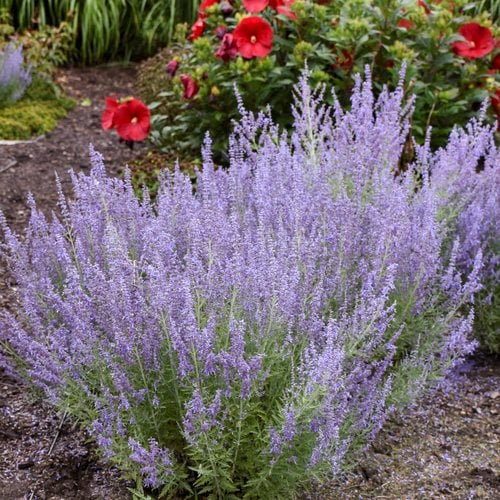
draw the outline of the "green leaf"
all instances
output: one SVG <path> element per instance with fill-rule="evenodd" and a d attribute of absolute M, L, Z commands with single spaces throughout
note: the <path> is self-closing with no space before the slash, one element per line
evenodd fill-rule
<path fill-rule="evenodd" d="M 448 101 L 455 99 L 459 94 L 459 89 L 457 88 L 453 88 L 448 90 L 438 92 L 439 98 L 443 100 Z"/>

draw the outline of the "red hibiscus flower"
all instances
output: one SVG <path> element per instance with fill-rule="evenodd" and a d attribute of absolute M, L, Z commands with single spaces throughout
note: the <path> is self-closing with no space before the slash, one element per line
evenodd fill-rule
<path fill-rule="evenodd" d="M 491 32 L 488 28 L 483 27 L 476 23 L 468 23 L 463 25 L 459 28 L 459 32 L 466 41 L 458 41 L 453 43 L 452 46 L 453 51 L 458 55 L 470 59 L 481 58 L 493 51 L 495 44 Z"/>
<path fill-rule="evenodd" d="M 110 97 L 105 98 L 106 104 L 106 108 L 103 113 L 101 119 L 101 125 L 104 130 L 109 130 L 115 127 L 114 123 L 115 115 L 116 111 L 119 106 L 119 102 L 115 99 Z"/>
<path fill-rule="evenodd" d="M 225 62 L 229 61 L 230 59 L 235 58 L 238 52 L 238 49 L 234 41 L 233 35 L 227 32 L 223 37 L 221 44 L 215 55 L 217 56 L 215 57 L 221 59 Z"/>
<path fill-rule="evenodd" d="M 259 17 L 253 16 L 242 20 L 235 29 L 233 35 L 233 39 L 240 54 L 245 58 L 249 59 L 255 57 L 261 58 L 267 56 L 272 49 L 273 33 L 271 26 L 263 19 Z"/>
<path fill-rule="evenodd" d="M 409 30 L 413 28 L 413 24 L 410 20 L 406 19 L 401 19 L 398 23 L 398 27 L 403 28 Z"/>
<path fill-rule="evenodd" d="M 297 17 L 293 11 L 292 13 L 291 6 L 294 4 L 295 0 L 270 0 L 269 4 L 280 14 L 283 14 L 287 16 L 292 20 L 296 20 Z"/>
<path fill-rule="evenodd" d="M 185 100 L 189 100 L 193 98 L 199 91 L 199 87 L 197 83 L 193 78 L 185 74 L 180 75 L 180 80 L 184 88 L 183 96 Z"/>
<path fill-rule="evenodd" d="M 116 130 L 121 139 L 125 141 L 140 141 L 146 138 L 150 130 L 150 110 L 143 102 L 134 98 L 132 98 L 120 104 L 117 109 L 114 116 L 114 122 Z"/>
<path fill-rule="evenodd" d="M 203 18 L 201 17 L 200 16 L 192 26 L 191 29 L 191 34 L 188 36 L 189 40 L 193 41 L 200 37 L 203 33 L 205 29 L 206 25 L 206 24 Z"/>
<path fill-rule="evenodd" d="M 243 5 L 246 10 L 251 13 L 257 13 L 263 11 L 269 4 L 269 0 L 243 0 Z"/>
<path fill-rule="evenodd" d="M 200 4 L 199 9 L 199 18 L 203 18 L 207 17 L 206 10 L 209 7 L 219 2 L 219 0 L 205 0 Z"/>

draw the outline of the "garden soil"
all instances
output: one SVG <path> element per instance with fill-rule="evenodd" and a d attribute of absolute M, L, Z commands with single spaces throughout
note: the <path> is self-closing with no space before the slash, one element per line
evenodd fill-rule
<path fill-rule="evenodd" d="M 316 487 L 301 496 L 305 499 L 445 499 L 500 498 L 500 364 L 498 358 L 477 353 L 455 371 L 448 383 L 425 398 L 418 406 L 390 419 L 375 442 L 363 452 L 360 463 L 342 478 Z M 96 449 L 82 430 L 43 401 L 19 380 L 7 375 L 0 367 L 0 500 L 41 499 L 103 499 L 118 500 L 131 498 L 130 484 L 120 478 L 119 473 L 99 459 Z M 32 192 L 40 208 L 47 213 L 56 209 L 55 173 L 59 176 L 66 192 L 70 191 L 69 169 L 85 172 L 89 170 L 88 149 L 90 142 L 103 154 L 109 173 L 116 176 L 127 162 L 144 158 L 148 148 L 146 144 L 139 144 L 132 151 L 119 142 L 115 134 L 100 130 L 100 116 L 104 107 L 104 98 L 109 95 L 126 96 L 133 94 L 136 81 L 136 67 L 105 66 L 92 68 L 64 70 L 58 77 L 58 82 L 78 104 L 52 133 L 31 142 L 7 145 L 0 143 L 0 208 L 13 228 L 22 232 L 29 217 L 25 194 Z M 14 283 L 6 272 L 5 265 L 0 261 L 0 307 L 15 310 Z"/>

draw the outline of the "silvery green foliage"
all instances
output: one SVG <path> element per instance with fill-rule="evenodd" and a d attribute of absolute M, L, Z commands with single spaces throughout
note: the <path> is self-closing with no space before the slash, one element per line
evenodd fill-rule
<path fill-rule="evenodd" d="M 374 437 L 401 394 L 413 393 L 475 347 L 469 336 L 473 316 L 470 304 L 484 277 L 482 253 L 487 246 L 469 241 L 460 229 L 450 236 L 448 219 L 441 217 L 442 198 L 431 177 L 460 175 L 451 165 L 467 164 L 465 175 L 473 177 L 480 150 L 490 168 L 481 175 L 498 180 L 498 153 L 486 130 L 478 125 L 452 139 L 447 149 L 434 155 L 427 150 L 407 173 L 395 176 L 408 131 L 412 104 L 404 105 L 402 81 L 394 92 L 385 91 L 374 102 L 369 75 L 363 83 L 359 77 L 353 92 L 351 112 L 325 105 L 321 92 L 311 92 L 305 75 L 298 85 L 292 134 L 281 133 L 266 114 L 255 116 L 241 108 L 242 117 L 230 140 L 231 166 L 226 170 L 214 169 L 207 137 L 195 194 L 189 179 L 179 172 L 164 174 L 156 203 L 136 199 L 130 181 L 107 178 L 101 156 L 91 148 L 92 172 L 73 176 L 74 201 L 60 200 L 61 218 L 46 219 L 31 198 L 32 216 L 24 239 L 15 236 L 4 222 L 5 254 L 19 286 L 19 315 L 4 314 L 0 335 L 24 361 L 25 374 L 88 426 L 105 455 L 149 487 L 160 487 L 165 495 L 178 491 L 265 498 L 285 497 L 314 477 L 337 472 L 348 457 Z M 459 137 L 466 137 L 479 153 L 465 158 Z M 483 211 L 491 210 L 479 184 L 474 196 Z M 477 239 L 486 241 L 492 225 L 477 223 Z"/>
<path fill-rule="evenodd" d="M 31 82 L 31 66 L 25 68 L 22 45 L 16 48 L 13 43 L 9 43 L 0 54 L 0 105 L 15 102 L 20 99 Z"/>
<path fill-rule="evenodd" d="M 476 315 L 476 332 L 483 345 L 495 352 L 500 352 L 500 312 L 499 308 L 500 288 L 500 168 L 500 151 L 495 147 L 493 130 L 475 120 L 468 124 L 466 130 L 454 130 L 446 147 L 431 156 L 427 143 L 419 152 L 419 158 L 423 166 L 429 169 L 432 180 L 432 188 L 438 201 L 440 217 L 447 221 L 450 242 L 456 238 L 459 242 L 459 248 L 456 253 L 457 267 L 464 274 L 468 273 L 474 265 L 475 256 L 480 252 L 484 255 L 484 263 L 479 276 L 482 287 L 481 293 L 477 296 Z M 449 244 L 447 250 L 451 250 L 453 245 Z"/>

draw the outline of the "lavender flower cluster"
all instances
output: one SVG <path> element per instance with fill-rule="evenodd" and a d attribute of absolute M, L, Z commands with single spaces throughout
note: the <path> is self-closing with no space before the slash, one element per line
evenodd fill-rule
<path fill-rule="evenodd" d="M 0 54 L 0 106 L 15 102 L 20 99 L 31 82 L 31 65 L 25 68 L 22 44 L 16 48 L 13 43 L 9 43 Z"/>
<path fill-rule="evenodd" d="M 477 124 L 452 136 L 446 148 L 435 154 L 422 147 L 418 161 L 405 172 L 395 175 L 409 129 L 412 102 L 405 104 L 402 80 L 395 92 L 384 91 L 375 102 L 368 73 L 364 82 L 358 77 L 349 111 L 325 105 L 322 93 L 310 91 L 305 74 L 297 87 L 292 133 L 281 133 L 267 114 L 253 115 L 241 107 L 242 118 L 230 139 L 231 166 L 226 170 L 214 168 L 207 136 L 195 193 L 189 179 L 178 171 L 164 174 L 156 204 L 135 198 L 130 180 L 107 178 L 101 155 L 91 149 L 92 172 L 73 176 L 74 200 L 69 203 L 60 195 L 60 217 L 45 218 L 30 198 L 32 216 L 24 239 L 12 233 L 3 220 L 5 256 L 18 283 L 21 308 L 18 315 L 3 314 L 0 336 L 23 360 L 22 370 L 54 399 L 88 426 L 107 458 L 164 495 L 180 491 L 202 494 L 284 498 L 311 479 L 340 470 L 344 461 L 377 433 L 389 413 L 402 401 L 475 347 L 470 337 L 473 298 L 495 262 L 488 248 L 500 216 L 492 198 L 499 180 L 498 152 L 491 138 L 493 131 Z M 444 212 L 449 205 L 454 209 L 454 224 Z M 480 159 L 485 160 L 481 172 L 475 172 Z"/>

